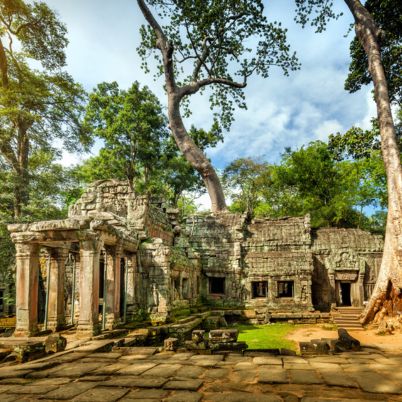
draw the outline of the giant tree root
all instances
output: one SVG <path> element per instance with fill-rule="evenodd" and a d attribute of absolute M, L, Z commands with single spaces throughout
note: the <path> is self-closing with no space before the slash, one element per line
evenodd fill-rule
<path fill-rule="evenodd" d="M 389 281 L 385 292 L 382 292 L 378 294 L 374 301 L 371 302 L 367 309 L 363 313 L 362 321 L 361 319 L 362 324 L 367 324 L 371 323 L 376 325 L 380 325 L 386 321 L 393 319 L 402 319 L 402 290 L 394 287 L 391 281 Z"/>

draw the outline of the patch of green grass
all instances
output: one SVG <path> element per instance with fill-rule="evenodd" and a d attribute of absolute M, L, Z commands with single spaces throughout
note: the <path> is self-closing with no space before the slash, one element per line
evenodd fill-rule
<path fill-rule="evenodd" d="M 297 350 L 296 343 L 290 340 L 285 339 L 286 335 L 295 330 L 295 325 L 286 323 L 274 323 L 276 324 L 256 325 L 250 325 L 244 324 L 236 325 L 236 327 L 239 331 L 238 341 L 246 341 L 249 349 L 277 349 L 284 348 L 293 350 Z"/>

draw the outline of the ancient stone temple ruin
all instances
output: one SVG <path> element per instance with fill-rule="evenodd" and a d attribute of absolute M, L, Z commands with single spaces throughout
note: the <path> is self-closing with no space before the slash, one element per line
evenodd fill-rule
<path fill-rule="evenodd" d="M 59 329 L 68 324 L 76 325 L 78 333 L 90 334 L 142 316 L 149 316 L 153 322 L 164 322 L 178 311 L 201 305 L 219 308 L 230 307 L 240 309 L 246 316 L 258 313 L 261 317 L 274 312 L 290 312 L 300 315 L 316 310 L 327 311 L 334 305 L 362 306 L 371 294 L 380 265 L 383 243 L 381 237 L 356 229 L 311 229 L 309 216 L 277 219 L 256 219 L 250 222 L 243 215 L 227 213 L 191 216 L 179 223 L 178 210 L 166 208 L 162 203 L 143 196 L 136 196 L 126 182 L 112 181 L 100 181 L 91 185 L 76 204 L 70 207 L 68 219 L 8 225 L 16 248 L 16 335 L 32 336 L 41 328 Z"/>

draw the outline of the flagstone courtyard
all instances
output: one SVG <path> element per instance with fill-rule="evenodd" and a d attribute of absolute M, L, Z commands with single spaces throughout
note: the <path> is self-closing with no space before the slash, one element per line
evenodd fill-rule
<path fill-rule="evenodd" d="M 190 402 L 194 401 L 257 402 L 277 402 L 364 401 L 368 400 L 387 401 L 402 401 L 402 353 L 385 352 L 371 348 L 364 348 L 359 352 L 351 352 L 334 355 L 305 357 L 297 356 L 278 356 L 249 351 L 244 355 L 231 353 L 210 355 L 198 355 L 191 353 L 160 352 L 154 347 L 111 348 L 116 340 L 92 340 L 79 347 L 28 363 L 0 367 L 0 401 L 46 401 L 63 400 L 86 401 L 133 401 L 152 402 L 159 401 Z"/>

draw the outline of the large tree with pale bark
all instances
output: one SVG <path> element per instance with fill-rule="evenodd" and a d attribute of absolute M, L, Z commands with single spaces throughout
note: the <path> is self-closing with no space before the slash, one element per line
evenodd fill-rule
<path fill-rule="evenodd" d="M 379 27 L 372 15 L 360 0 L 344 0 L 353 16 L 356 36 L 367 58 L 368 72 L 374 85 L 374 96 L 377 108 L 377 115 L 381 141 L 381 151 L 387 178 L 388 206 L 388 213 L 382 262 L 376 285 L 365 311 L 362 319 L 364 323 L 372 321 L 379 312 L 382 316 L 393 315 L 402 310 L 402 172 L 399 148 L 391 110 L 391 105 L 387 80 L 382 59 L 381 42 L 387 26 Z M 318 31 L 323 31 L 328 20 L 334 17 L 331 1 L 311 0 L 296 0 L 299 23 L 305 24 L 311 19 L 312 25 L 316 26 Z M 394 3 L 396 7 L 395 14 L 401 16 L 397 12 L 399 2 L 377 1 L 377 7 L 385 6 L 385 3 Z"/>
<path fill-rule="evenodd" d="M 13 192 L 12 207 L 14 220 L 23 220 L 29 213 L 25 210 L 29 202 L 29 188 L 33 173 L 30 160 L 41 152 L 57 154 L 54 144 L 55 139 L 60 140 L 67 149 L 78 150 L 81 140 L 90 141 L 85 132 L 81 130 L 80 120 L 84 109 L 85 92 L 63 69 L 66 63 L 65 51 L 68 41 L 66 37 L 67 32 L 65 26 L 45 3 L 19 0 L 0 1 L 0 163 L 10 172 L 13 183 Z"/>
<path fill-rule="evenodd" d="M 208 89 L 211 108 L 215 109 L 215 128 L 219 124 L 220 129 L 228 129 L 234 118 L 235 105 L 245 108 L 244 90 L 251 75 L 258 74 L 267 78 L 271 65 L 279 66 L 286 73 L 299 67 L 296 56 L 290 52 L 286 39 L 286 30 L 278 23 L 270 23 L 264 15 L 263 0 L 207 0 L 203 1 L 183 0 L 136 0 L 147 22 L 147 26 L 141 26 L 142 41 L 138 50 L 144 61 L 143 66 L 147 69 L 146 58 L 153 52 L 159 64 L 158 72 L 163 75 L 168 101 L 168 115 L 171 132 L 179 149 L 192 166 L 200 173 L 209 194 L 213 213 L 226 210 L 225 199 L 219 177 L 208 159 L 195 143 L 187 131 L 182 117 L 190 111 L 186 106 L 190 96 Z"/>

